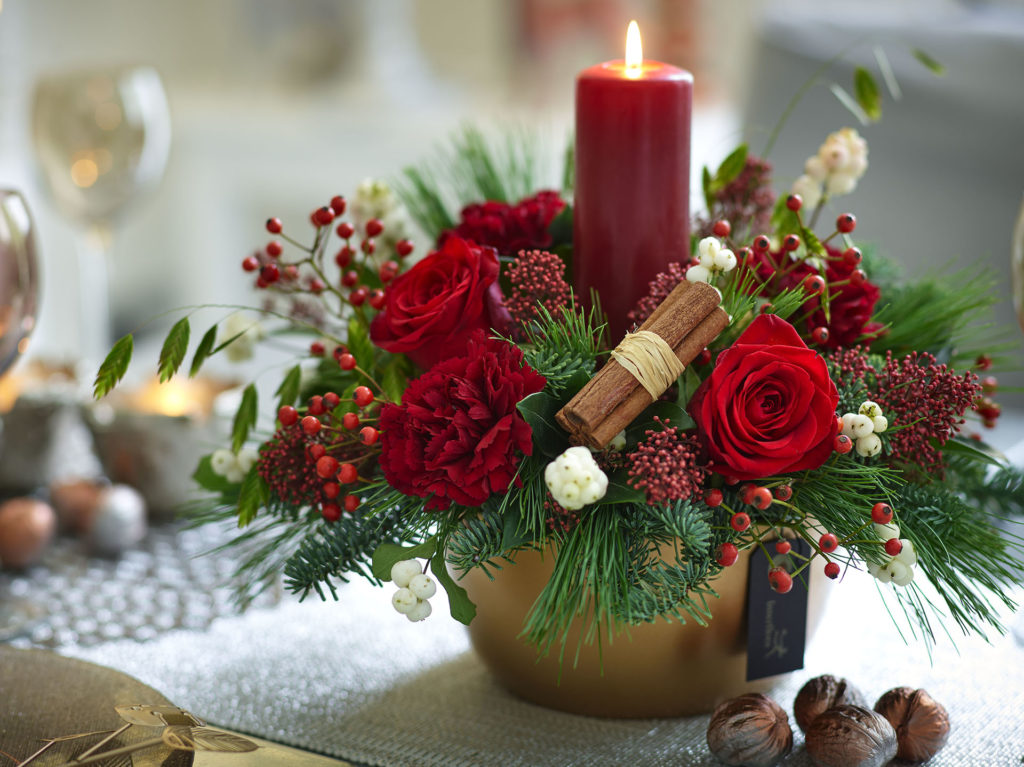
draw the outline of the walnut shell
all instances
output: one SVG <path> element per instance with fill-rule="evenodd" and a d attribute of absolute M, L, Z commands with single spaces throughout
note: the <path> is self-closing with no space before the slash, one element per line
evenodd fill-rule
<path fill-rule="evenodd" d="M 801 730 L 806 733 L 813 721 L 823 712 L 837 705 L 853 705 L 869 708 L 869 702 L 861 691 L 844 678 L 839 678 L 826 674 L 811 679 L 801 688 L 794 702 L 794 716 Z"/>
<path fill-rule="evenodd" d="M 897 751 L 897 740 L 895 731 L 886 718 L 861 706 L 841 705 L 824 712 L 815 719 L 806 734 L 805 741 L 806 749 L 816 767 L 881 767 L 893 759 Z"/>
<path fill-rule="evenodd" d="M 793 736 L 787 714 L 783 708 L 763 694 L 756 693 L 743 695 L 721 703 L 713 712 L 707 731 L 707 744 L 712 753 L 721 761 L 733 767 L 771 767 L 792 750 Z"/>
<path fill-rule="evenodd" d="M 897 756 L 901 759 L 914 762 L 927 761 L 946 744 L 950 731 L 950 723 L 947 711 L 924 690 L 907 687 L 899 687 L 891 690 L 882 695 L 876 703 L 874 709 L 888 720 L 895 730 L 898 741 Z"/>

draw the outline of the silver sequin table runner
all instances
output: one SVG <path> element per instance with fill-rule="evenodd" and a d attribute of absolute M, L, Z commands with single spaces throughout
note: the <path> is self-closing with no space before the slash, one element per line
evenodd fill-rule
<path fill-rule="evenodd" d="M 463 629 L 448 618 L 442 603 L 427 622 L 412 625 L 390 608 L 388 592 L 355 582 L 340 591 L 340 604 L 285 601 L 279 606 L 216 620 L 207 631 L 177 630 L 145 643 L 120 640 L 89 648 L 65 648 L 63 652 L 128 672 L 213 723 L 367 765 L 537 765 L 719 765 L 705 747 L 706 716 L 669 720 L 611 720 L 586 718 L 550 711 L 518 700 L 498 687 L 469 649 Z M 810 677 L 824 672 L 849 677 L 873 700 L 889 688 L 901 685 L 924 687 L 949 709 L 954 729 L 948 746 L 928 764 L 938 767 L 1020 765 L 1024 756 L 1024 649 L 1011 634 L 991 639 L 958 638 L 959 653 L 943 638 L 931 664 L 921 643 L 904 644 L 883 608 L 870 577 L 853 572 L 843 581 L 828 585 L 834 590 L 823 624 L 808 648 L 805 668 L 777 686 L 770 694 L 790 712 L 797 689 Z M 810 765 L 797 729 L 795 751 L 783 764 L 794 767 Z"/>

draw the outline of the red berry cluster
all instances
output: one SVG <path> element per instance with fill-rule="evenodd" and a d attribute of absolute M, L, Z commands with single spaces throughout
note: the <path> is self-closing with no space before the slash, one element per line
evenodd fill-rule
<path fill-rule="evenodd" d="M 287 505 L 318 507 L 321 514 L 327 521 L 338 521 L 343 511 L 353 513 L 359 508 L 358 485 L 367 479 L 360 472 L 376 465 L 379 431 L 371 424 L 376 421 L 375 395 L 367 386 L 357 386 L 351 400 L 357 410 L 343 405 L 338 394 L 331 392 L 311 397 L 305 408 L 282 406 L 278 411 L 279 430 L 261 448 L 257 469 L 275 495 Z"/>
<path fill-rule="evenodd" d="M 272 289 L 277 293 L 319 296 L 330 294 L 353 307 L 361 307 L 365 304 L 376 310 L 384 308 L 386 288 L 400 272 L 399 262 L 390 259 L 377 267 L 368 259 L 377 251 L 376 241 L 384 231 L 384 226 L 379 219 L 370 219 L 359 233 L 350 221 L 342 220 L 347 206 L 344 197 L 337 195 L 328 204 L 311 212 L 309 219 L 316 231 L 313 244 L 306 247 L 285 234 L 281 220 L 277 217 L 266 220 L 266 230 L 291 244 L 300 254 L 296 259 L 287 260 L 281 239 L 272 240 L 261 251 L 244 259 L 241 265 L 244 271 L 257 273 L 255 284 L 257 288 Z M 343 244 L 333 257 L 333 267 L 326 260 L 326 250 L 331 238 L 331 226 Z M 401 240 L 394 246 L 399 259 L 407 256 L 414 250 L 410 240 Z M 338 275 L 331 277 L 330 272 L 336 268 Z"/>

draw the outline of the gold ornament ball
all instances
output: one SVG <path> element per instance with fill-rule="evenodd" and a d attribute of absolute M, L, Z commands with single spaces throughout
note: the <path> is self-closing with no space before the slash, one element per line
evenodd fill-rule
<path fill-rule="evenodd" d="M 712 753 L 723 763 L 732 767 L 771 767 L 792 750 L 793 734 L 785 710 L 765 695 L 757 693 L 743 695 L 723 702 L 714 710 L 707 731 L 707 744 Z"/>
<path fill-rule="evenodd" d="M 15 498 L 0 504 L 0 562 L 4 567 L 18 569 L 25 568 L 37 560 L 55 533 L 57 522 L 55 511 L 47 504 L 34 498 Z"/>
<path fill-rule="evenodd" d="M 794 702 L 794 716 L 801 730 L 806 733 L 815 719 L 825 711 L 839 705 L 854 705 L 867 708 L 869 703 L 863 693 L 845 678 L 836 678 L 828 673 L 809 680 L 800 690 Z"/>
<path fill-rule="evenodd" d="M 922 762 L 928 760 L 944 747 L 948 739 L 951 727 L 947 711 L 924 690 L 907 687 L 897 687 L 883 694 L 876 703 L 874 709 L 888 720 L 896 732 L 898 743 L 897 758 L 913 762 Z"/>
<path fill-rule="evenodd" d="M 897 750 L 897 739 L 894 729 L 885 717 L 861 706 L 841 705 L 825 711 L 814 720 L 805 736 L 805 744 L 807 752 L 816 767 L 881 767 L 887 764 L 895 757 Z"/>

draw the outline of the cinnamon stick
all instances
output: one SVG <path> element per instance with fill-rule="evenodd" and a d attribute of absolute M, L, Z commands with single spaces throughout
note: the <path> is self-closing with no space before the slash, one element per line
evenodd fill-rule
<path fill-rule="evenodd" d="M 653 402 L 652 397 L 629 372 L 614 360 L 610 360 L 556 416 L 557 421 L 569 432 L 574 442 L 597 448 L 603 447 Z M 718 292 L 708 284 L 682 281 L 656 309 L 640 329 L 655 333 L 665 340 L 683 364 L 688 364 L 728 323 L 728 315 L 717 305 L 721 302 Z"/>

